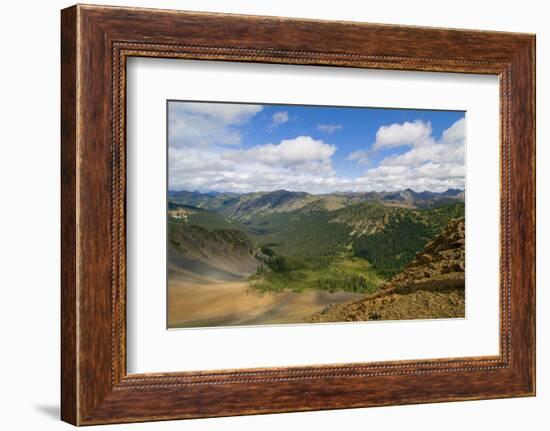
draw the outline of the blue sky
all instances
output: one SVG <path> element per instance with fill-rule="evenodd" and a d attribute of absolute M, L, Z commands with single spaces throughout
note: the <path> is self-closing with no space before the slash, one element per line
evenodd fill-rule
<path fill-rule="evenodd" d="M 405 189 L 442 191 L 448 188 L 464 188 L 465 113 L 461 111 L 445 111 L 282 105 L 259 105 L 170 101 L 168 105 L 169 149 L 169 188 L 206 191 L 235 192 L 265 191 L 283 189 L 316 193 L 328 193 L 336 191 L 388 191 Z"/>

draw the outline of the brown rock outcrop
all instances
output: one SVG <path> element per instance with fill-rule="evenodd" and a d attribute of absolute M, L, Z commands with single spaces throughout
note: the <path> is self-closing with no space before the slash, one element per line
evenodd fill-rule
<path fill-rule="evenodd" d="M 310 317 L 308 322 L 322 322 L 419 319 L 464 317 L 465 313 L 464 284 L 465 250 L 465 218 L 458 218 L 450 221 L 440 234 L 428 243 L 425 247 L 405 269 L 382 285 L 377 292 L 353 302 L 332 306 Z"/>

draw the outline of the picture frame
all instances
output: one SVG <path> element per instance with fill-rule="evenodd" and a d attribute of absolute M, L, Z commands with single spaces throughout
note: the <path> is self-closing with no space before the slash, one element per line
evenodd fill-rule
<path fill-rule="evenodd" d="M 84 425 L 393 405 L 528 396 L 535 396 L 535 35 L 524 34 L 278 18 L 85 5 L 76 5 L 61 12 L 61 259 L 61 419 L 75 425 Z M 488 357 L 454 357 L 435 359 L 320 365 L 134 374 L 127 374 L 126 269 L 126 60 L 132 57 L 140 57 L 355 68 L 497 75 L 500 89 L 500 219 L 494 222 L 500 224 L 500 354 Z"/>

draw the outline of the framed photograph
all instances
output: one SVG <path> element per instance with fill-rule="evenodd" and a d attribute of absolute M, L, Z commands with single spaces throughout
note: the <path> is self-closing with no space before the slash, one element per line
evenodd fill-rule
<path fill-rule="evenodd" d="M 82 425 L 528 396 L 535 395 L 535 39 L 534 35 L 81 5 L 62 10 L 62 287 L 62 420 Z"/>

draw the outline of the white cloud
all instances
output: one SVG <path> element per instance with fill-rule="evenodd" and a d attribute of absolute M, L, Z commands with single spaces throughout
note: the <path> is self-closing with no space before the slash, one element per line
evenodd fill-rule
<path fill-rule="evenodd" d="M 184 102 L 169 102 L 169 133 L 170 147 L 186 147 L 216 145 L 238 145 L 241 141 L 241 133 L 237 127 L 247 122 L 262 109 L 261 105 Z"/>
<path fill-rule="evenodd" d="M 380 127 L 376 134 L 376 140 L 372 148 L 375 151 L 384 148 L 393 148 L 401 146 L 407 146 L 416 147 L 433 144 L 431 123 L 418 120 L 412 122 L 405 122 L 401 124 L 396 124 L 398 123 Z"/>
<path fill-rule="evenodd" d="M 289 116 L 287 111 L 277 111 L 272 115 L 272 119 L 269 128 L 271 130 L 289 121 Z"/>
<path fill-rule="evenodd" d="M 295 166 L 310 162 L 327 162 L 336 151 L 336 147 L 325 143 L 321 140 L 315 140 L 309 136 L 299 136 L 293 139 L 283 140 L 278 144 L 269 144 L 259 145 L 243 151 L 232 151 L 225 154 L 224 157 L 237 161 L 245 161 L 262 163 L 270 165 L 274 165 Z"/>
<path fill-rule="evenodd" d="M 192 149 L 170 148 L 169 167 L 169 187 L 173 189 L 208 190 L 246 192 L 285 188 L 291 190 L 304 190 L 322 192 L 329 190 L 336 185 L 338 179 L 332 167 L 331 158 L 337 148 L 320 140 L 316 140 L 308 136 L 299 136 L 293 139 L 283 140 L 277 144 L 260 145 L 247 149 L 222 151 L 218 148 L 205 147 Z"/>
<path fill-rule="evenodd" d="M 325 193 L 337 191 L 389 191 L 410 188 L 417 191 L 443 191 L 449 188 L 464 188 L 465 175 L 464 154 L 465 132 L 465 122 L 463 118 L 443 132 L 439 139 L 433 137 L 429 123 L 415 122 L 401 128 L 386 126 L 380 140 L 387 147 L 397 147 L 396 142 L 407 142 L 408 149 L 405 153 L 386 157 L 375 167 L 368 169 L 357 178 L 346 178 L 339 175 L 334 168 L 332 159 L 338 149 L 335 145 L 307 136 L 300 136 L 275 143 L 269 143 L 245 149 L 216 145 L 171 146 L 169 156 L 170 188 L 175 189 L 229 191 L 239 192 L 266 191 L 282 189 L 315 193 Z M 364 165 L 374 153 L 370 150 L 353 152 L 346 157 Z M 232 117 L 230 121 L 245 121 L 254 114 L 248 111 Z M 412 131 L 405 139 L 404 130 Z M 230 133 L 224 139 L 232 140 Z M 430 129 L 429 136 L 422 132 Z"/>
<path fill-rule="evenodd" d="M 361 166 L 365 166 L 369 164 L 370 162 L 370 152 L 366 150 L 358 150 L 356 151 L 351 153 L 347 156 L 347 160 L 353 161 L 357 161 L 357 163 Z"/>
<path fill-rule="evenodd" d="M 320 124 L 318 125 L 317 125 L 316 129 L 324 133 L 330 134 L 334 132 L 342 129 L 344 127 L 340 124 Z"/>
<path fill-rule="evenodd" d="M 228 125 L 241 124 L 247 122 L 249 119 L 262 110 L 262 105 L 256 105 L 232 103 L 214 103 L 192 102 L 187 103 L 183 102 L 174 102 L 173 106 L 170 106 L 171 112 L 180 113 L 191 113 L 204 116 L 220 122 L 223 124 Z"/>
<path fill-rule="evenodd" d="M 380 166 L 367 171 L 358 182 L 362 182 L 367 186 L 369 190 L 381 191 L 402 190 L 408 188 L 418 191 L 423 191 L 427 190 L 440 192 L 450 188 L 464 188 L 464 165 L 460 166 L 455 164 L 438 164 L 428 163 L 419 167 L 393 166 Z"/>
<path fill-rule="evenodd" d="M 463 117 L 457 121 L 450 127 L 443 132 L 441 142 L 444 144 L 451 144 L 463 145 L 465 140 L 465 135 L 466 131 L 465 124 L 465 118 Z"/>
<path fill-rule="evenodd" d="M 461 118 L 443 132 L 439 140 L 433 139 L 431 124 L 418 121 L 411 123 L 395 124 L 380 128 L 377 134 L 377 143 L 381 142 L 378 148 L 406 145 L 411 146 L 410 150 L 402 154 L 388 156 L 381 161 L 378 167 L 367 170 L 362 177 L 371 190 L 395 190 L 409 188 L 419 191 L 427 190 L 436 191 L 443 191 L 449 188 L 464 188 L 465 184 L 465 119 Z"/>

